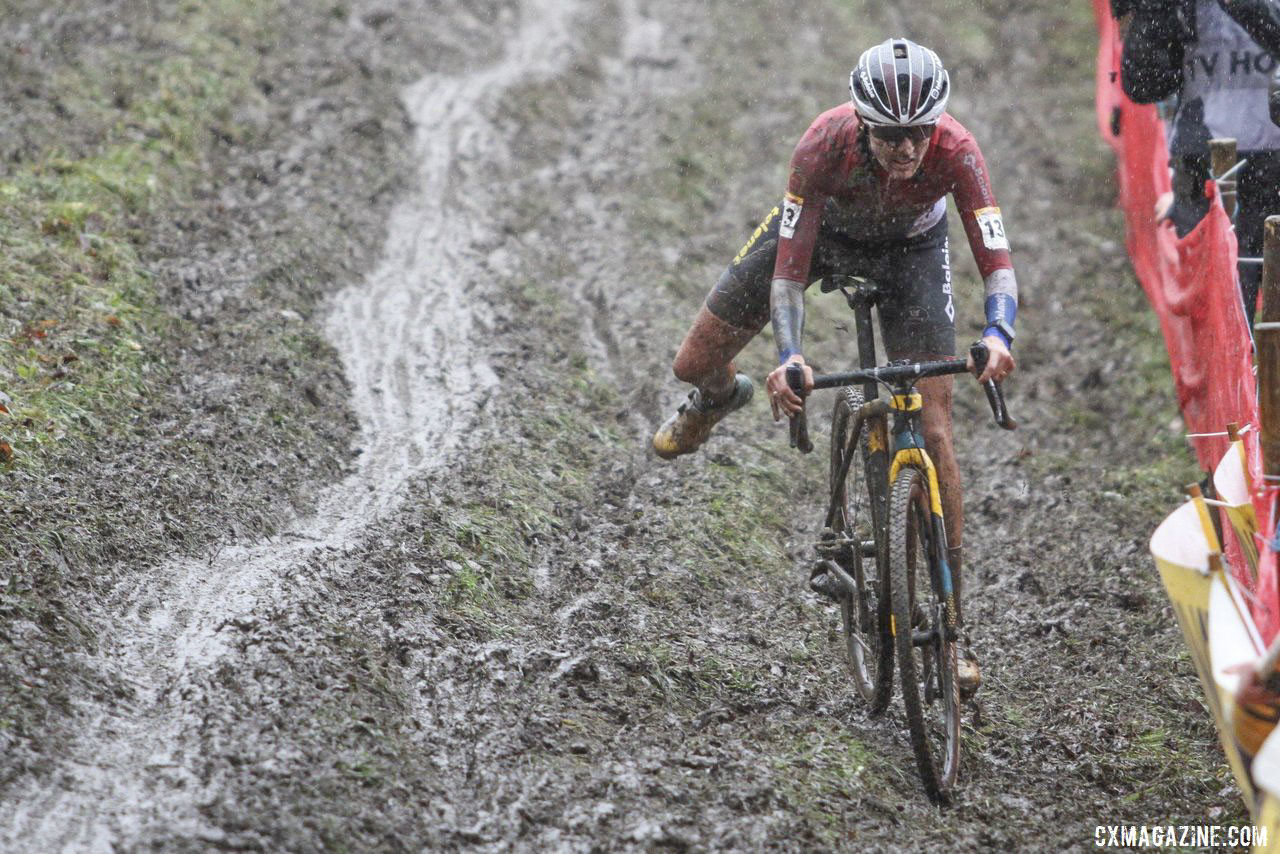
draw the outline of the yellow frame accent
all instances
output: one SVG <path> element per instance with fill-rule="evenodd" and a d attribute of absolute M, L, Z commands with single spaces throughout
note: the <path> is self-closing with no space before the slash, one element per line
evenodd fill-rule
<path fill-rule="evenodd" d="M 926 471 L 929 482 L 931 511 L 941 518 L 943 514 L 940 499 L 940 492 L 936 469 L 926 450 L 922 448 L 904 448 L 896 453 L 892 461 L 889 476 L 889 485 L 894 484 L 902 467 L 909 464 L 914 464 Z"/>
<path fill-rule="evenodd" d="M 877 418 L 873 424 L 868 424 L 868 451 L 872 453 L 879 451 L 883 451 L 887 449 L 887 426 L 883 418 Z"/>
<path fill-rule="evenodd" d="M 902 412 L 916 412 L 921 410 L 923 405 L 922 400 L 922 395 L 918 392 L 906 395 L 893 395 L 890 406 L 892 410 Z"/>

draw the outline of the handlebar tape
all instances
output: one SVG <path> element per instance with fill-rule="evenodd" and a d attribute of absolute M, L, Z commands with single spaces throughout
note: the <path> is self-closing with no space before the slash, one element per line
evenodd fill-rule
<path fill-rule="evenodd" d="M 988 380 L 982 384 L 995 421 L 1002 428 L 1008 430 L 1016 429 L 1017 423 L 1008 412 L 1000 384 L 993 380 Z M 985 370 L 989 357 L 989 350 L 983 342 L 979 341 L 970 346 L 970 354 L 975 364 L 975 372 L 979 375 Z"/>
<path fill-rule="evenodd" d="M 789 434 L 790 446 L 797 449 L 804 454 L 810 453 L 813 449 L 813 445 L 808 433 L 806 413 L 802 411 L 790 417 Z M 803 366 L 796 364 L 789 364 L 785 373 L 788 385 L 792 391 L 803 399 L 804 395 L 804 379 Z"/>

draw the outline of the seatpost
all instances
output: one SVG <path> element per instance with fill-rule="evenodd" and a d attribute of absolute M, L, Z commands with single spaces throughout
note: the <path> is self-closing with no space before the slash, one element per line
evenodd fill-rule
<path fill-rule="evenodd" d="M 857 343 L 860 362 L 859 367 L 863 369 L 874 368 L 877 363 L 871 315 L 871 305 L 860 285 L 857 290 L 862 298 L 857 300 L 849 299 L 854 312 Z M 863 384 L 864 401 L 870 401 L 878 396 L 877 384 L 872 380 Z"/>

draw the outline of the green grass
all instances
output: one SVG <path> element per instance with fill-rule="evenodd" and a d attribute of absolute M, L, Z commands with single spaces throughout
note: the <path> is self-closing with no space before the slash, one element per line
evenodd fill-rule
<path fill-rule="evenodd" d="M 74 93 L 66 102 L 85 138 L 97 140 L 74 150 L 45 150 L 38 159 L 15 166 L 0 178 L 0 254 L 4 265 L 0 288 L 0 389 L 12 399 L 8 415 L 0 414 L 1 461 L 10 469 L 39 473 L 63 444 L 88 442 L 108 424 L 128 423 L 129 409 L 150 393 L 165 369 L 149 346 L 175 324 L 157 303 L 153 279 L 142 258 L 145 222 L 158 208 L 192 194 L 203 157 L 218 135 L 232 134 L 231 107 L 253 95 L 252 66 L 239 44 L 265 25 L 260 5 L 243 0 L 224 0 L 210 4 L 186 4 L 181 23 L 156 22 L 154 36 L 170 43 L 165 58 L 148 63 L 121 52 L 63 68 L 51 85 L 58 92 Z"/>

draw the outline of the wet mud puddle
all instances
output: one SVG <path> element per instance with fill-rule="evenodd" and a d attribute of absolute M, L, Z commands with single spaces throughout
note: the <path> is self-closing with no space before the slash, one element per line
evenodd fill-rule
<path fill-rule="evenodd" d="M 517 33 L 500 59 L 485 67 L 426 77 L 403 94 L 415 124 L 420 184 L 392 213 L 382 265 L 365 281 L 347 288 L 334 299 L 324 328 L 341 355 L 363 429 L 357 471 L 321 495 L 315 514 L 295 521 L 281 537 L 251 545 L 229 545 L 210 560 L 179 560 L 154 569 L 126 596 L 110 633 L 116 640 L 93 664 L 126 679 L 136 696 L 125 710 L 82 699 L 79 712 L 89 724 L 50 783 L 11 806 L 0 828 L 0 848 L 102 850 L 133 847 L 156 834 L 218 843 L 222 833 L 202 820 L 197 807 L 208 797 L 197 774 L 199 747 L 189 735 L 201 718 L 198 706 L 184 700 L 198 680 L 228 653 L 228 624 L 270 611 L 289 585 L 307 584 L 302 570 L 313 555 L 349 544 L 369 523 L 396 508 L 408 480 L 443 462 L 497 388 L 497 377 L 471 344 L 486 326 L 479 255 L 471 247 L 485 240 L 492 227 L 492 161 L 509 156 L 492 120 L 500 98 L 514 86 L 557 73 L 572 56 L 570 25 L 578 5 L 564 0 L 535 0 L 522 4 Z"/>

